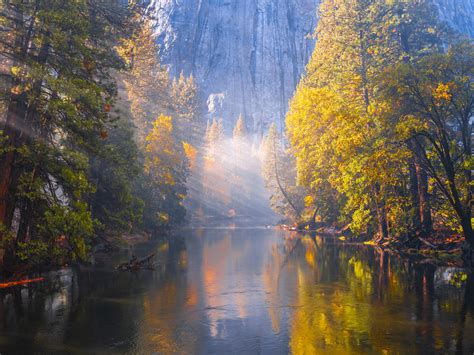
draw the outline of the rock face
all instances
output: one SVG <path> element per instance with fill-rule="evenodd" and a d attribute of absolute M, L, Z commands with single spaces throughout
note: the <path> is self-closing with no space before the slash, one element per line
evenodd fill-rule
<path fill-rule="evenodd" d="M 245 116 L 248 127 L 256 133 L 263 133 L 272 122 L 276 122 L 281 129 L 290 99 L 314 48 L 314 40 L 310 37 L 317 24 L 317 6 L 321 0 L 150 0 L 148 10 L 156 17 L 156 33 L 161 46 L 161 55 L 164 63 L 169 64 L 173 75 L 179 74 L 182 70 L 185 74 L 193 74 L 199 82 L 203 103 L 206 107 L 208 118 L 223 118 L 228 133 L 240 114 Z M 435 0 L 440 10 L 440 15 L 454 27 L 464 33 L 474 37 L 474 0 Z"/>
<path fill-rule="evenodd" d="M 248 126 L 255 132 L 263 132 L 271 122 L 283 123 L 289 97 L 291 97 L 314 47 L 314 40 L 309 37 L 316 25 L 316 11 L 318 0 L 155 0 L 150 2 L 149 9 L 156 15 L 157 25 L 156 29 L 161 47 L 163 62 L 171 65 L 172 73 L 176 74 L 182 71 L 186 74 L 193 73 L 198 81 L 204 100 L 207 104 L 209 118 L 223 118 L 228 133 L 240 114 L 244 114 Z"/>
<path fill-rule="evenodd" d="M 460 32 L 469 36 L 472 38 L 474 37 L 474 0 L 434 0 L 440 11 L 441 18 L 450 24 L 454 28 Z"/>

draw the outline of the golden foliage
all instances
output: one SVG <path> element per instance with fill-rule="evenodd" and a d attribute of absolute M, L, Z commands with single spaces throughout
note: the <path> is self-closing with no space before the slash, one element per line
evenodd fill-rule
<path fill-rule="evenodd" d="M 182 166 L 183 160 L 174 136 L 173 127 L 173 121 L 171 117 L 162 114 L 153 122 L 153 126 L 146 138 L 145 154 L 145 159 L 144 168 L 146 173 L 150 175 L 157 184 L 164 186 L 172 186 L 176 184 L 177 167 Z"/>

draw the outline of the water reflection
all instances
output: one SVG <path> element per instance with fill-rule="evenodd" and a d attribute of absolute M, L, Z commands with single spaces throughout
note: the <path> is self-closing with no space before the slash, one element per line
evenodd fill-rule
<path fill-rule="evenodd" d="M 43 284 L 3 291 L 0 295 L 0 350 L 1 354 L 38 353 L 204 353 L 254 352 L 307 354 L 318 353 L 444 353 L 449 352 L 470 353 L 474 352 L 474 276 L 467 270 L 418 264 L 372 247 L 340 243 L 332 238 L 317 236 L 304 236 L 266 229 L 207 229 L 182 231 L 170 244 L 147 245 L 117 258 L 127 258 L 132 253 L 144 255 L 155 249 L 160 261 L 155 271 L 144 271 L 133 273 L 112 271 L 111 265 L 79 270 L 67 269 L 48 275 L 48 281 Z"/>
<path fill-rule="evenodd" d="M 451 283 L 454 269 L 427 266 L 414 266 L 409 261 L 369 247 L 325 243 L 323 239 L 317 238 L 313 242 L 301 243 L 301 255 L 305 253 L 305 259 L 296 255 L 298 282 L 296 303 L 298 307 L 291 320 L 290 346 L 293 353 L 413 353 L 453 352 L 463 349 L 471 353 L 474 345 L 472 340 L 462 339 L 462 334 L 474 334 L 472 303 L 472 275 L 465 285 Z"/>

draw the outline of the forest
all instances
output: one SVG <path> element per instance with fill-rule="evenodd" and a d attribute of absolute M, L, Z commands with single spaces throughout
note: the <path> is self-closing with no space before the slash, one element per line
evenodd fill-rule
<path fill-rule="evenodd" d="M 442 244 L 465 241 L 454 251 L 467 260 L 473 260 L 474 240 L 472 212 L 472 143 L 474 104 L 474 47 L 471 39 L 462 35 L 440 20 L 436 7 L 428 0 L 353 1 L 325 0 L 320 4 L 314 36 L 317 45 L 290 103 L 284 128 L 275 123 L 259 136 L 245 116 L 209 120 L 204 113 L 200 89 L 192 74 L 171 75 L 168 66 L 161 63 L 152 20 L 141 2 L 112 1 L 8 0 L 0 4 L 1 125 L 0 130 L 0 226 L 2 271 L 8 275 L 19 267 L 34 268 L 86 261 L 97 247 L 119 242 L 122 235 L 142 234 L 161 235 L 182 224 L 247 216 L 270 217 L 269 203 L 282 222 L 308 231 L 327 226 L 378 245 L 398 245 L 415 248 L 434 235 Z M 222 119 L 233 123 L 231 127 L 224 125 Z"/>
<path fill-rule="evenodd" d="M 0 217 L 3 252 L 3 266 L 6 271 L 19 264 L 59 265 L 65 262 L 86 260 L 96 237 L 135 230 L 155 230 L 179 223 L 184 217 L 185 180 L 189 167 L 187 155 L 191 149 L 193 130 L 183 128 L 191 125 L 196 115 L 196 87 L 191 76 L 171 80 L 166 69 L 160 65 L 150 23 L 139 4 L 126 5 L 116 1 L 54 1 L 2 1 L 1 19 L 2 87 L 2 107 Z"/>
<path fill-rule="evenodd" d="M 292 98 L 286 119 L 288 144 L 275 143 L 275 153 L 281 163 L 296 167 L 292 174 L 295 182 L 288 187 L 300 186 L 305 193 L 294 192 L 281 200 L 293 217 L 309 219 L 311 224 L 326 223 L 350 230 L 356 236 L 369 236 L 375 244 L 397 245 L 405 247 L 418 245 L 428 236 L 438 236 L 442 244 L 448 244 L 459 236 L 464 240 L 463 256 L 472 261 L 474 240 L 472 212 L 472 146 L 474 97 L 473 84 L 474 54 L 472 40 L 457 33 L 439 19 L 438 10 L 431 1 L 362 1 L 348 2 L 335 0 L 322 2 L 319 12 L 319 22 L 315 33 L 317 43 L 305 75 Z"/>
<path fill-rule="evenodd" d="M 7 354 L 424 354 L 474 354 L 474 232 L 473 227 L 474 1 L 468 0 L 0 0 L 0 355 Z"/>

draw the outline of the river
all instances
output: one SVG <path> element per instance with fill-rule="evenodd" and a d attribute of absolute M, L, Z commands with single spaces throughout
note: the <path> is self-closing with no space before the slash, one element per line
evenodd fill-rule
<path fill-rule="evenodd" d="M 169 243 L 143 245 L 128 253 L 118 255 L 109 263 L 98 263 L 95 267 L 68 268 L 48 274 L 44 283 L 1 291 L 0 296 L 0 354 L 152 354 L 171 353 L 194 354 L 231 353 L 360 354 L 474 353 L 474 275 L 470 270 L 416 263 L 369 246 L 341 242 L 334 237 L 308 236 L 267 228 L 209 228 L 180 230 Z M 135 254 L 144 255 L 153 251 L 158 255 L 156 269 L 133 272 L 116 272 L 111 266 Z"/>

